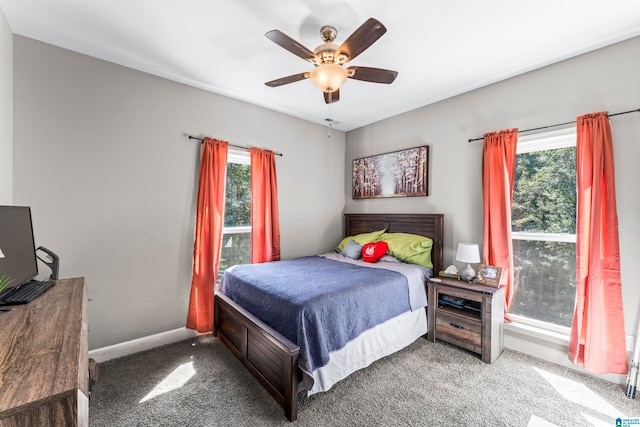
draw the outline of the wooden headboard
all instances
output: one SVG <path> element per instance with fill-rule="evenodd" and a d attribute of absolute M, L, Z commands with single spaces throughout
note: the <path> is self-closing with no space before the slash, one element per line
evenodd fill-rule
<path fill-rule="evenodd" d="M 433 269 L 435 277 L 443 268 L 443 226 L 444 214 L 345 214 L 345 236 L 352 236 L 358 234 L 385 229 L 389 232 L 394 233 L 408 233 L 420 235 L 433 239 L 432 256 Z"/>

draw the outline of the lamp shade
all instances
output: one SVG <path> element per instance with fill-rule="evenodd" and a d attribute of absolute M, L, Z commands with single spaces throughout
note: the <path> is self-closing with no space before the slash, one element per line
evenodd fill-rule
<path fill-rule="evenodd" d="M 460 262 L 471 263 L 480 263 L 479 248 L 477 244 L 471 243 L 459 243 L 457 251 L 456 260 Z"/>
<path fill-rule="evenodd" d="M 311 70 L 310 78 L 315 85 L 324 92 L 333 92 L 339 89 L 341 84 L 347 79 L 347 72 L 342 66 L 335 64 L 323 64 Z"/>

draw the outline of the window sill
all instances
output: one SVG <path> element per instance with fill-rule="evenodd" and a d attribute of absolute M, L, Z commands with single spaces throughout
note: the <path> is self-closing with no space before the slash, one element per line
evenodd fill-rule
<path fill-rule="evenodd" d="M 504 324 L 505 330 L 530 337 L 542 341 L 561 346 L 569 346 L 570 328 L 555 325 L 543 322 L 533 320 L 519 316 L 511 315 L 512 319 L 512 322 Z"/>

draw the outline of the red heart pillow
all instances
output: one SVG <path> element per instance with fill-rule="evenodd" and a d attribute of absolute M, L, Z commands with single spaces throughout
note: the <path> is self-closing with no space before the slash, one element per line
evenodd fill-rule
<path fill-rule="evenodd" d="M 385 255 L 388 249 L 388 244 L 385 242 L 374 242 L 372 243 L 368 243 L 363 246 L 362 253 L 362 257 L 363 261 L 373 263 L 377 262 L 381 258 Z"/>

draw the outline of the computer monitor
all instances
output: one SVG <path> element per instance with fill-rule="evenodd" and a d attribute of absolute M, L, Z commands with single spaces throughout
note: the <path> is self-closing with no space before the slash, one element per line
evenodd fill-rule
<path fill-rule="evenodd" d="M 16 206 L 0 206 L 0 277 L 4 276 L 14 280 L 6 288 L 17 286 L 34 278 L 38 273 L 31 214 L 30 207 Z"/>

